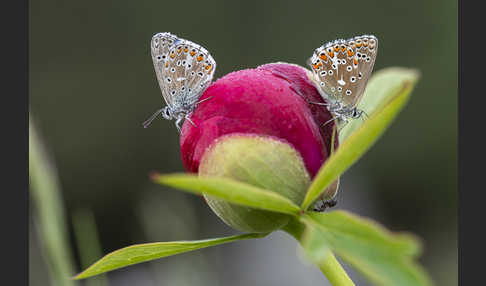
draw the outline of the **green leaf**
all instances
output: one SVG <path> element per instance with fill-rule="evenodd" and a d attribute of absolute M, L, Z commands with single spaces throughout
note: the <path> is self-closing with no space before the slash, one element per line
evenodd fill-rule
<path fill-rule="evenodd" d="M 392 122 L 405 105 L 418 78 L 418 72 L 414 70 L 393 68 L 381 71 L 372 77 L 369 89 L 371 89 L 363 98 L 364 101 L 367 96 L 374 97 L 370 92 L 377 92 L 376 96 L 380 98 L 379 103 L 371 103 L 372 99 L 367 99 L 370 101 L 369 106 L 375 106 L 376 110 L 370 114 L 370 117 L 363 122 L 358 129 L 343 140 L 337 149 L 328 159 L 320 169 L 308 190 L 306 196 L 302 205 L 302 209 L 307 210 L 312 203 L 319 197 L 322 191 L 326 188 L 360 158 L 378 139 Z"/>
<path fill-rule="evenodd" d="M 300 220 L 306 227 L 301 239 L 302 245 L 311 260 L 318 264 L 327 259 L 331 251 L 352 265 L 370 279 L 379 285 L 433 285 L 424 270 L 413 261 L 420 254 L 420 245 L 417 239 L 412 235 L 403 233 L 392 233 L 372 220 L 362 218 L 343 211 L 334 211 L 326 213 L 307 213 L 301 216 Z"/>
<path fill-rule="evenodd" d="M 57 172 L 53 163 L 50 159 L 47 151 L 36 128 L 31 119 L 29 119 L 29 172 L 30 196 L 33 209 L 32 213 L 34 225 L 38 229 L 40 238 L 47 263 L 49 274 L 54 284 L 59 285 L 73 286 L 78 284 L 70 279 L 74 272 L 74 263 L 67 229 L 66 216 L 62 200 L 62 191 L 59 182 Z"/>
<path fill-rule="evenodd" d="M 82 279 L 131 265 L 186 252 L 217 245 L 246 239 L 262 238 L 268 234 L 244 234 L 229 237 L 203 240 L 193 241 L 160 242 L 134 245 L 117 250 L 105 256 L 81 273 L 74 277 L 74 279 Z"/>
<path fill-rule="evenodd" d="M 88 208 L 78 208 L 72 212 L 72 223 L 82 269 L 86 268 L 92 264 L 98 258 L 102 256 L 102 252 L 100 243 L 94 213 Z M 105 286 L 109 285 L 107 277 L 104 275 L 99 275 L 99 276 L 86 282 L 86 286 Z"/>
<path fill-rule="evenodd" d="M 300 211 L 299 207 L 290 200 L 273 192 L 244 183 L 222 177 L 205 177 L 189 174 L 171 174 L 169 175 L 153 175 L 152 178 L 155 182 L 173 187 L 188 192 L 198 194 L 207 194 L 227 201 L 235 204 L 242 205 L 254 208 L 295 215 Z"/>

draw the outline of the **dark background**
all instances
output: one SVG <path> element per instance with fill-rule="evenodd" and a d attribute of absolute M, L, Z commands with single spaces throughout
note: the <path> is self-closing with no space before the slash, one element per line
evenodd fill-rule
<path fill-rule="evenodd" d="M 374 70 L 393 66 L 418 67 L 422 75 L 409 104 L 378 143 L 341 178 L 338 208 L 374 218 L 392 230 L 414 232 L 424 240 L 424 252 L 421 261 L 438 285 L 457 285 L 457 1 L 439 1 L 230 1 L 83 1 L 32 0 L 30 4 L 30 114 L 37 124 L 56 164 L 68 215 L 79 208 L 88 208 L 95 214 L 103 254 L 131 244 L 153 241 L 201 239 L 237 233 L 221 222 L 199 198 L 154 185 L 147 178 L 152 169 L 165 173 L 183 171 L 180 157 L 178 135 L 172 122 L 157 120 L 146 130 L 140 124 L 163 104 L 150 57 L 149 44 L 152 34 L 167 31 L 205 46 L 217 61 L 216 79 L 230 72 L 271 62 L 282 61 L 303 65 L 314 49 L 327 41 L 369 33 L 376 35 L 381 42 Z M 284 233 L 277 232 L 262 240 L 247 241 L 204 250 L 120 270 L 107 275 L 111 285 L 289 285 L 299 283 L 306 285 L 328 283 L 317 268 L 304 262 L 296 250 L 296 243 Z M 30 285 L 50 285 L 38 234 L 31 231 Z M 358 285 L 367 285 L 358 274 L 351 272 Z"/>

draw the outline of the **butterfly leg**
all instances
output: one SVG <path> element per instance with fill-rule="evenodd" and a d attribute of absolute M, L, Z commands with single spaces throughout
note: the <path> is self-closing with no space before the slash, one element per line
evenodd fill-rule
<path fill-rule="evenodd" d="M 214 96 L 210 96 L 206 98 L 197 102 L 196 105 L 208 100 L 212 98 Z"/>
<path fill-rule="evenodd" d="M 181 129 L 180 124 L 183 119 L 183 117 L 179 117 L 176 121 L 175 124 L 177 129 L 179 133 L 181 133 Z"/>
<path fill-rule="evenodd" d="M 347 117 L 345 117 L 340 118 L 344 121 L 343 122 L 342 126 L 338 129 L 338 133 L 350 122 L 345 118 Z"/>
<path fill-rule="evenodd" d="M 190 119 L 189 114 L 185 116 L 185 119 L 189 121 L 194 127 L 197 127 L 195 123 Z"/>
<path fill-rule="evenodd" d="M 339 118 L 339 116 L 335 116 L 337 117 L 334 117 L 325 122 L 321 127 L 323 128 L 324 127 L 331 122 Z"/>
<path fill-rule="evenodd" d="M 307 101 L 307 103 L 312 104 L 323 106 L 330 106 L 330 105 L 329 103 L 325 103 L 317 102 Z"/>
<path fill-rule="evenodd" d="M 158 110 L 148 119 L 142 123 L 144 128 L 147 128 L 151 123 L 158 115 L 160 113 L 162 113 L 163 109 L 163 108 L 159 110 Z"/>

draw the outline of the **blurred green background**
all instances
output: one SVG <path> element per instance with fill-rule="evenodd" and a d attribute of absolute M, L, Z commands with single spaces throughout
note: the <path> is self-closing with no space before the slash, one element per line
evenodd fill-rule
<path fill-rule="evenodd" d="M 103 254 L 131 244 L 153 241 L 201 239 L 235 233 L 215 216 L 200 198 L 151 184 L 147 176 L 153 169 L 165 173 L 183 171 L 179 149 L 179 139 L 173 122 L 157 120 L 146 130 L 140 124 L 164 104 L 156 80 L 149 49 L 150 36 L 158 32 L 169 31 L 206 47 L 217 61 L 216 79 L 230 72 L 272 62 L 283 61 L 303 65 L 314 49 L 328 41 L 368 33 L 376 35 L 381 40 L 374 71 L 385 67 L 400 66 L 419 68 L 422 75 L 409 104 L 379 142 L 342 177 L 337 207 L 374 218 L 392 230 L 414 232 L 423 239 L 425 248 L 421 260 L 438 285 L 457 285 L 457 8 L 457 2 L 452 0 L 368 1 L 160 1 L 79 1 L 31 0 L 30 5 L 30 114 L 40 132 L 58 172 L 76 271 L 83 269 L 82 260 L 93 262 L 99 257 L 82 258 L 76 247 L 77 233 L 72 223 L 78 209 L 88 209 L 96 223 L 100 247 Z M 103 285 L 279 285 L 328 283 L 319 270 L 301 259 L 294 241 L 283 233 L 277 232 L 262 240 L 240 242 L 130 267 L 108 274 Z M 41 237 L 35 226 L 36 218 L 31 216 L 30 285 L 51 285 L 52 279 L 49 274 Z M 353 271 L 353 279 L 360 285 L 370 285 Z"/>

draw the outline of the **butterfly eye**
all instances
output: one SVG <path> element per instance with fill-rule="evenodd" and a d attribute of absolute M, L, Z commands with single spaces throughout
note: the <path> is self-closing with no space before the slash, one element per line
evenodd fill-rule
<path fill-rule="evenodd" d="M 165 108 L 164 113 L 164 117 L 168 119 L 172 118 L 171 117 L 171 114 L 169 109 L 167 108 Z"/>

